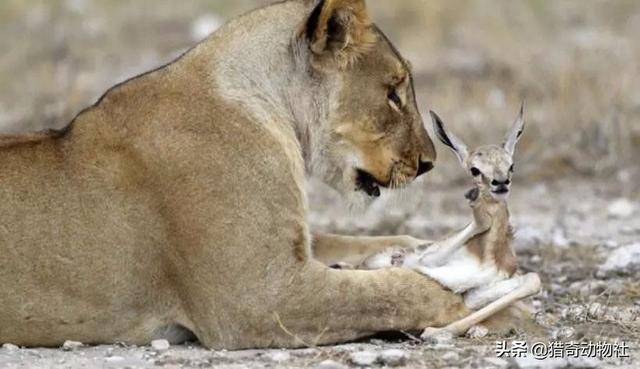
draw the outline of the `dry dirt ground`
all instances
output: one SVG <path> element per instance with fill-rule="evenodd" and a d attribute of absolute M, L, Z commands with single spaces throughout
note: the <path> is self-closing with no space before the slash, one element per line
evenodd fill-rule
<path fill-rule="evenodd" d="M 602 1 L 496 0 L 489 4 L 482 0 L 405 0 L 401 2 L 369 1 L 376 20 L 412 62 L 421 108 L 438 110 L 450 127 L 471 144 L 495 142 L 512 119 L 522 98 L 528 99 L 528 129 L 518 150 L 516 184 L 510 201 L 521 269 L 541 274 L 545 290 L 529 301 L 542 330 L 533 335 L 518 324 L 505 337 L 461 338 L 450 344 L 431 345 L 410 340 L 376 339 L 338 346 L 289 351 L 211 352 L 195 344 L 168 348 L 107 346 L 60 349 L 21 349 L 8 345 L 0 349 L 0 368 L 226 368 L 281 367 L 338 368 L 366 364 L 367 354 L 373 367 L 391 366 L 393 354 L 400 355 L 399 363 L 407 367 L 452 368 L 640 368 L 640 169 L 637 162 L 640 145 L 640 43 L 640 2 L 633 0 Z M 0 86 L 0 132 L 64 125 L 77 111 L 93 102 L 108 86 L 168 61 L 229 18 L 268 1 L 264 0 L 209 1 L 138 0 L 134 2 L 115 0 L 0 0 L 0 50 Z M 463 196 L 467 185 L 456 161 L 439 146 L 440 160 L 432 176 L 400 193 L 384 196 L 364 213 L 347 211 L 338 196 L 318 183 L 310 182 L 312 213 L 309 218 L 315 229 L 348 234 L 404 234 L 433 239 L 465 224 L 470 214 Z M 564 360 L 496 359 L 496 340 L 519 341 L 628 342 L 630 358 Z"/>
<path fill-rule="evenodd" d="M 150 347 L 105 346 L 64 349 L 19 349 L 11 346 L 0 349 L 0 368 L 209 368 L 331 368 L 354 367 L 369 354 L 376 360 L 370 367 L 390 366 L 395 362 L 382 359 L 393 354 L 402 355 L 401 366 L 439 368 L 636 368 L 640 363 L 640 206 L 638 188 L 628 192 L 625 181 L 637 181 L 639 173 L 622 172 L 616 182 L 577 178 L 528 185 L 517 182 L 510 203 L 513 222 L 517 230 L 515 242 L 522 270 L 539 272 L 544 282 L 543 292 L 528 301 L 536 311 L 534 318 L 542 329 L 533 334 L 516 325 L 506 335 L 458 339 L 453 342 L 435 344 L 418 342 L 410 338 L 375 338 L 356 343 L 329 347 L 312 347 L 300 350 L 257 350 L 236 352 L 210 351 L 195 344 L 171 347 L 167 350 Z M 345 210 L 332 192 L 317 183 L 310 183 L 312 203 L 316 209 L 310 217 L 316 228 L 354 234 L 404 233 L 422 237 L 438 237 L 453 228 L 463 226 L 470 217 L 463 195 L 465 186 L 441 186 L 429 183 L 419 183 L 400 194 L 386 195 L 364 213 Z M 537 360 L 531 358 L 496 358 L 496 341 L 511 341 L 526 340 L 531 345 L 536 342 L 590 342 L 627 343 L 629 358 L 596 358 Z"/>

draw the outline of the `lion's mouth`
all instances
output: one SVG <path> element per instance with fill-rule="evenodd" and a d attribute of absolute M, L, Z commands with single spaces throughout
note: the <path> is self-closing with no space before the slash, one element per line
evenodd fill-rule
<path fill-rule="evenodd" d="M 356 169 L 356 183 L 359 189 L 363 191 L 368 195 L 372 197 L 380 197 L 381 194 L 380 187 L 388 187 L 379 181 L 371 174 L 361 169 Z"/>

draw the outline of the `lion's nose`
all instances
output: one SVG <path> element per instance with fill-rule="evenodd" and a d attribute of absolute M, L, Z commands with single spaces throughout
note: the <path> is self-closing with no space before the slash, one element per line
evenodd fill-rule
<path fill-rule="evenodd" d="M 434 166 L 433 162 L 427 161 L 420 161 L 418 167 L 416 178 L 431 171 L 434 167 Z"/>

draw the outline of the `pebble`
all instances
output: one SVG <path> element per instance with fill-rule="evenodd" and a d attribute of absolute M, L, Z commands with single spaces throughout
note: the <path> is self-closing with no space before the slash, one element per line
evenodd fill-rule
<path fill-rule="evenodd" d="M 633 244 L 627 245 L 614 250 L 610 253 L 605 262 L 605 263 L 600 266 L 600 270 L 604 272 L 625 273 L 633 273 L 640 270 L 640 243 L 635 243 Z"/>
<path fill-rule="evenodd" d="M 581 322 L 585 321 L 587 316 L 587 310 L 584 306 L 580 305 L 571 305 L 566 307 L 561 310 L 561 317 L 568 319 L 572 321 Z"/>
<path fill-rule="evenodd" d="M 375 353 L 370 351 L 361 351 L 355 352 L 350 354 L 350 360 L 354 365 L 362 367 L 372 366 L 377 360 L 379 356 Z"/>
<path fill-rule="evenodd" d="M 291 357 L 289 353 L 284 351 L 275 351 L 268 354 L 268 358 L 272 361 L 278 363 L 280 363 L 288 361 L 292 358 Z"/>
<path fill-rule="evenodd" d="M 530 262 L 536 264 L 540 264 L 544 261 L 542 257 L 538 255 L 535 255 L 530 258 Z"/>
<path fill-rule="evenodd" d="M 472 327 L 467 331 L 466 336 L 467 338 L 476 339 L 483 338 L 487 336 L 489 332 L 488 328 L 484 326 L 480 325 L 477 325 Z"/>
<path fill-rule="evenodd" d="M 601 304 L 596 302 L 589 305 L 588 310 L 588 314 L 589 318 L 594 319 L 601 319 L 604 315 L 606 311 L 605 307 Z"/>
<path fill-rule="evenodd" d="M 72 351 L 77 349 L 83 346 L 83 343 L 80 342 L 67 340 L 67 342 L 66 340 L 62 346 L 62 349 L 65 351 Z"/>
<path fill-rule="evenodd" d="M 607 210 L 610 217 L 615 218 L 628 218 L 634 214 L 635 210 L 635 206 L 629 199 L 621 198 L 614 201 L 608 206 Z"/>
<path fill-rule="evenodd" d="M 390 367 L 403 366 L 407 360 L 407 356 L 406 352 L 398 349 L 390 349 L 383 351 L 380 355 L 380 359 L 381 363 Z"/>
<path fill-rule="evenodd" d="M 552 332 L 551 337 L 555 340 L 569 339 L 575 335 L 575 330 L 571 327 L 562 327 Z"/>
<path fill-rule="evenodd" d="M 444 346 L 452 344 L 454 342 L 454 338 L 453 334 L 445 330 L 439 329 L 432 329 L 428 328 L 422 333 L 421 338 L 425 343 L 433 345 L 439 345 Z"/>
<path fill-rule="evenodd" d="M 318 364 L 315 368 L 316 369 L 347 369 L 347 367 L 335 361 L 331 360 L 325 360 Z"/>
<path fill-rule="evenodd" d="M 2 345 L 2 349 L 6 350 L 11 352 L 16 351 L 20 349 L 19 347 L 13 344 L 7 343 L 6 343 Z"/>
<path fill-rule="evenodd" d="M 170 347 L 170 343 L 165 339 L 160 339 L 156 340 L 153 340 L 151 343 L 152 348 L 157 351 L 165 351 L 169 349 Z"/>

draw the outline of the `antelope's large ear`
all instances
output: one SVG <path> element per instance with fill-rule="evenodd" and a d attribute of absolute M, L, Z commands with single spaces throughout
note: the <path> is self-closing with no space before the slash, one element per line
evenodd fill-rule
<path fill-rule="evenodd" d="M 469 156 L 468 148 L 461 140 L 451 133 L 445 128 L 444 124 L 439 116 L 434 112 L 430 110 L 430 114 L 433 122 L 435 132 L 440 141 L 444 144 L 452 149 L 459 159 L 460 163 L 464 165 Z"/>
<path fill-rule="evenodd" d="M 376 41 L 376 35 L 372 28 L 366 5 L 365 0 L 321 0 L 309 17 L 306 24 L 305 32 L 314 60 L 314 64 L 325 67 L 335 66 L 342 69 L 347 66 L 372 48 Z"/>
<path fill-rule="evenodd" d="M 510 155 L 514 155 L 516 145 L 520 139 L 524 131 L 525 125 L 524 115 L 525 105 L 524 101 L 521 106 L 520 111 L 518 117 L 510 130 L 505 138 L 504 145 L 503 145 L 505 149 Z"/>

